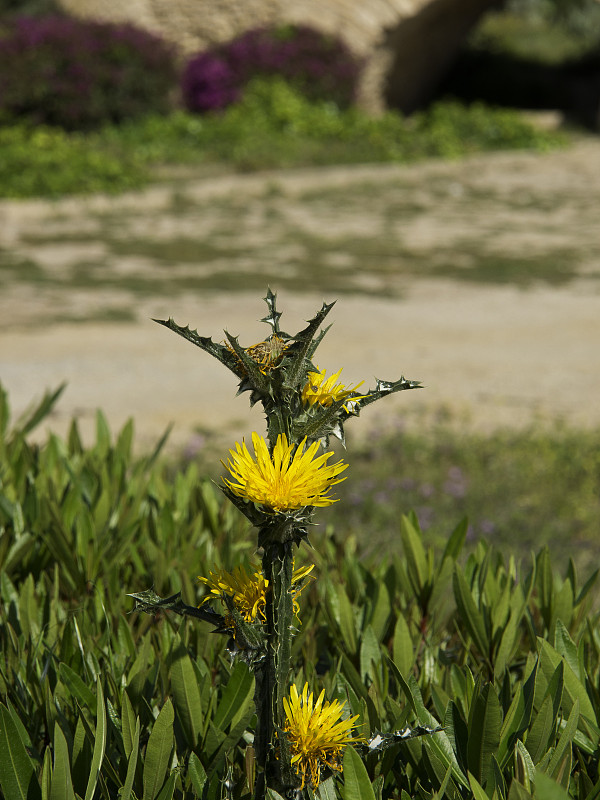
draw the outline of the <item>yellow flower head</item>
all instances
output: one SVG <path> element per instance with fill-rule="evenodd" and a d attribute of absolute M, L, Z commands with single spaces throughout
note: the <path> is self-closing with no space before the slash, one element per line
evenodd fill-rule
<path fill-rule="evenodd" d="M 315 702 L 306 682 L 300 696 L 294 684 L 290 690 L 290 697 L 283 699 L 286 720 L 284 729 L 290 743 L 291 762 L 302 782 L 301 789 L 309 782 L 315 789 L 319 784 L 322 767 L 326 767 L 341 772 L 340 759 L 344 746 L 361 739 L 352 735 L 352 728 L 359 715 L 343 720 L 341 716 L 345 704 L 336 701 L 324 702 L 324 689 Z"/>
<path fill-rule="evenodd" d="M 326 370 L 321 370 L 317 367 L 318 371 L 308 373 L 308 382 L 304 387 L 302 393 L 302 400 L 304 405 L 313 406 L 316 404 L 326 407 L 330 406 L 334 403 L 349 397 L 362 385 L 362 382 L 353 387 L 348 387 L 342 384 L 335 384 L 343 370 L 341 369 L 337 372 L 326 379 Z M 355 402 L 367 396 L 358 396 L 351 399 Z M 346 406 L 343 406 L 347 411 L 350 409 Z M 348 406 L 352 404 L 348 402 Z"/>
<path fill-rule="evenodd" d="M 223 478 L 224 482 L 235 495 L 263 506 L 274 511 L 286 511 L 309 506 L 327 506 L 337 501 L 328 496 L 329 488 L 345 479 L 337 476 L 349 466 L 340 461 L 330 466 L 326 463 L 332 453 L 315 456 L 320 443 L 314 442 L 305 451 L 306 438 L 296 447 L 288 442 L 285 434 L 279 435 L 271 457 L 265 439 L 253 432 L 252 437 L 255 455 L 253 459 L 244 443 L 236 443 L 236 450 L 230 450 L 232 459 L 223 464 L 233 477 L 233 481 Z"/>
<path fill-rule="evenodd" d="M 250 575 L 243 566 L 238 566 L 231 572 L 221 569 L 209 572 L 209 578 L 199 576 L 198 580 L 208 586 L 210 591 L 202 600 L 200 605 L 216 598 L 224 601 L 228 596 L 247 623 L 255 620 L 257 616 L 266 622 L 265 609 L 269 582 L 257 569 Z M 292 594 L 294 602 L 294 612 L 299 613 L 299 606 L 296 599 L 302 590 L 304 580 L 313 569 L 314 565 L 307 567 L 301 567 L 293 571 L 292 582 Z"/>

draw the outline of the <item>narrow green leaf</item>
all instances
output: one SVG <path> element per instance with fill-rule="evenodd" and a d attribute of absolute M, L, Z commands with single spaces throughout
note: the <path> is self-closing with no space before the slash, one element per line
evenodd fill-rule
<path fill-rule="evenodd" d="M 467 753 L 469 770 L 477 780 L 485 785 L 488 779 L 491 766 L 491 756 L 496 753 L 499 745 L 502 722 L 502 712 L 498 698 L 492 684 L 486 684 L 473 700 L 469 717 Z"/>
<path fill-rule="evenodd" d="M 431 800 L 443 800 L 445 794 L 446 788 L 450 780 L 452 773 L 452 766 L 450 765 L 447 769 L 446 773 L 443 779 L 437 792 L 433 796 Z"/>
<path fill-rule="evenodd" d="M 279 793 L 274 790 L 270 788 L 267 788 L 266 793 L 266 797 L 270 800 L 284 800 L 284 799 Z"/>
<path fill-rule="evenodd" d="M 337 791 L 334 778 L 331 776 L 324 781 L 320 783 L 315 795 L 318 800 L 339 800 L 339 795 Z"/>
<path fill-rule="evenodd" d="M 471 772 L 468 772 L 468 777 L 469 783 L 473 796 L 473 800 L 489 800 L 488 796 L 480 784 L 476 779 Z"/>
<path fill-rule="evenodd" d="M 175 709 L 191 749 L 196 749 L 201 738 L 204 724 L 201 699 L 198 684 L 192 663 L 186 648 L 177 635 L 174 641 L 174 647 L 171 659 L 171 684 Z"/>
<path fill-rule="evenodd" d="M 101 453 L 106 453 L 110 450 L 111 442 L 111 438 L 110 429 L 105 416 L 102 411 L 98 409 L 96 413 L 96 446 Z"/>
<path fill-rule="evenodd" d="M 384 582 L 379 582 L 375 584 L 375 599 L 370 620 L 370 624 L 379 642 L 382 642 L 387 630 L 391 612 L 391 604 L 388 590 Z"/>
<path fill-rule="evenodd" d="M 164 785 L 162 789 L 157 797 L 157 800 L 172 800 L 174 792 L 177 773 L 173 772 L 169 777 Z"/>
<path fill-rule="evenodd" d="M 100 679 L 96 681 L 97 693 L 97 701 L 96 730 L 91 768 L 85 795 L 85 800 L 92 800 L 96 787 L 105 752 L 106 740 L 106 712 L 102 687 Z"/>
<path fill-rule="evenodd" d="M 504 628 L 500 642 L 494 660 L 494 677 L 499 681 L 510 661 L 510 659 L 518 639 L 520 617 L 513 609 L 507 623 Z"/>
<path fill-rule="evenodd" d="M 329 609 L 337 624 L 341 635 L 344 641 L 345 647 L 349 653 L 354 654 L 358 648 L 358 643 L 353 608 L 342 584 L 338 584 L 328 581 L 327 586 L 327 598 Z"/>
<path fill-rule="evenodd" d="M 128 759 L 133 749 L 136 725 L 136 716 L 127 692 L 123 690 L 122 699 L 122 704 L 121 725 L 125 755 Z"/>
<path fill-rule="evenodd" d="M 205 770 L 197 755 L 192 752 L 190 756 L 188 767 L 188 773 L 195 791 L 200 796 L 201 796 L 207 777 Z"/>
<path fill-rule="evenodd" d="M 50 800 L 75 800 L 75 795 L 71 778 L 71 768 L 67 743 L 63 733 L 58 723 L 55 723 L 54 732 L 54 764 L 50 794 Z"/>
<path fill-rule="evenodd" d="M 66 687 L 74 698 L 91 710 L 97 705 L 97 699 L 92 690 L 86 684 L 78 674 L 65 663 L 61 662 L 59 665 L 59 674 L 61 681 Z"/>
<path fill-rule="evenodd" d="M 578 658 L 577 647 L 573 641 L 566 627 L 560 618 L 556 620 L 554 646 L 557 652 L 565 658 L 565 661 L 581 682 L 582 677 L 579 673 L 579 662 Z"/>
<path fill-rule="evenodd" d="M 173 733 L 174 711 L 171 701 L 167 700 L 163 706 L 152 728 L 146 750 L 145 762 L 143 776 L 143 800 L 155 800 L 163 785 L 170 759 L 173 742 Z"/>
<path fill-rule="evenodd" d="M 214 726 L 224 731 L 234 717 L 239 715 L 240 709 L 245 708 L 252 699 L 253 695 L 253 676 L 246 664 L 240 661 L 235 666 L 228 681 L 213 719 Z"/>
<path fill-rule="evenodd" d="M 126 778 L 120 800 L 130 800 L 137 765 L 139 748 L 140 726 L 139 716 L 136 720 L 136 724 L 132 744 L 128 758 L 128 762 Z"/>
<path fill-rule="evenodd" d="M 45 749 L 41 777 L 41 800 L 50 800 L 50 793 L 52 781 L 52 771 L 51 750 L 49 747 Z"/>
<path fill-rule="evenodd" d="M 576 699 L 579 700 L 580 713 L 590 721 L 594 721 L 596 718 L 590 698 L 585 687 L 571 668 L 565 661 L 564 678 L 563 706 L 566 714 L 570 714 L 571 710 Z M 540 668 L 549 681 L 559 663 L 563 661 L 562 657 L 547 641 L 540 638 L 538 643 L 540 658 Z"/>
<path fill-rule="evenodd" d="M 360 670 L 362 679 L 366 681 L 373 682 L 376 677 L 376 665 L 380 663 L 381 659 L 381 652 L 379 642 L 371 626 L 369 624 L 363 634 L 360 649 Z"/>
<path fill-rule="evenodd" d="M 556 777 L 560 763 L 567 748 L 571 748 L 573 738 L 577 729 L 579 718 L 579 701 L 576 699 L 566 724 L 562 732 L 546 771 L 549 776 Z"/>
<path fill-rule="evenodd" d="M 515 777 L 525 786 L 529 786 L 534 781 L 535 775 L 535 767 L 527 750 L 522 741 L 518 739 L 515 744 L 514 752 L 515 770 Z"/>
<path fill-rule="evenodd" d="M 543 800 L 570 800 L 570 795 L 558 784 L 550 777 L 546 774 L 538 770 L 535 777 L 536 797 L 543 798 Z"/>
<path fill-rule="evenodd" d="M 519 683 L 515 689 L 515 693 L 510 706 L 504 718 L 500 734 L 500 742 L 496 756 L 500 765 L 504 767 L 506 761 L 509 757 L 512 750 L 512 745 L 519 732 L 521 721 L 525 707 L 523 687 Z"/>
<path fill-rule="evenodd" d="M 40 787 L 35 775 L 34 768 L 9 711 L 4 705 L 0 704 L 0 785 L 5 797 L 14 800 L 38 800 L 41 796 Z"/>
<path fill-rule="evenodd" d="M 447 542 L 443 553 L 441 565 L 445 560 L 449 558 L 454 561 L 456 560 L 462 551 L 468 530 L 468 519 L 464 518 L 454 529 Z"/>
<path fill-rule="evenodd" d="M 402 613 L 399 613 L 394 630 L 393 647 L 393 661 L 402 675 L 407 677 L 409 675 L 414 663 L 414 649 L 412 639 L 408 625 Z"/>
<path fill-rule="evenodd" d="M 511 784 L 508 795 L 508 800 L 533 800 L 533 795 L 529 792 L 514 778 Z"/>
<path fill-rule="evenodd" d="M 344 800 L 376 800 L 374 792 L 365 766 L 362 760 L 353 747 L 349 746 L 344 750 L 343 763 L 344 791 Z"/>
<path fill-rule="evenodd" d="M 483 618 L 476 606 L 470 589 L 464 576 L 457 565 L 454 571 L 453 578 L 453 585 L 456 604 L 458 612 L 462 621 L 475 643 L 481 655 L 487 659 L 489 655 L 489 641 Z"/>
<path fill-rule="evenodd" d="M 41 401 L 35 409 L 26 411 L 24 415 L 17 423 L 17 427 L 20 428 L 22 435 L 25 436 L 35 428 L 50 412 L 64 390 L 67 384 L 63 383 L 57 389 L 52 392 L 46 392 Z"/>
<path fill-rule="evenodd" d="M 400 533 L 407 563 L 407 568 L 408 576 L 417 600 L 421 599 L 428 582 L 427 560 L 423 546 L 421 537 L 407 516 L 402 515 L 400 526 Z"/>
<path fill-rule="evenodd" d="M 548 749 L 551 737 L 555 728 L 556 716 L 553 707 L 552 697 L 548 696 L 544 700 L 541 707 L 528 732 L 525 744 L 534 764 L 538 764 L 541 759 Z"/>

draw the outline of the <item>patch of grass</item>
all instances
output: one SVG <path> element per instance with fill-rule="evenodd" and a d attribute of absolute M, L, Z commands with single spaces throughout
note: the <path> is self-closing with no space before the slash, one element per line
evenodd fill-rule
<path fill-rule="evenodd" d="M 564 285 L 577 276 L 578 259 L 572 251 L 534 255 L 529 253 L 524 257 L 505 254 L 476 251 L 474 247 L 468 265 L 454 263 L 451 256 L 446 263 L 435 266 L 431 269 L 431 275 L 477 283 L 511 284 L 525 289 L 535 283 L 545 283 L 555 286 Z"/>
<path fill-rule="evenodd" d="M 457 431 L 455 427 L 441 423 L 425 433 L 405 432 L 376 436 L 362 445 L 350 447 L 344 457 L 350 464 L 348 479 L 337 487 L 341 502 L 328 510 L 328 521 L 337 529 L 356 536 L 359 542 L 374 551 L 391 546 L 398 538 L 398 514 L 414 509 L 428 538 L 438 544 L 446 540 L 448 523 L 455 524 L 465 516 L 469 518 L 471 540 L 483 538 L 501 549 L 508 547 L 526 562 L 530 552 L 547 544 L 558 559 L 571 556 L 582 565 L 595 555 L 600 528 L 600 430 L 577 431 L 558 424 L 550 429 L 535 427 L 522 431 L 502 431 L 489 435 Z"/>

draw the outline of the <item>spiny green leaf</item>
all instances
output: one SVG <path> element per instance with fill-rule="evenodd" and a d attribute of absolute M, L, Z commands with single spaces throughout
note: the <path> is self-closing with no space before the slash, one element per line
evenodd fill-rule
<path fill-rule="evenodd" d="M 407 379 L 403 377 L 395 381 L 388 381 L 376 379 L 376 385 L 374 389 L 369 389 L 364 392 L 364 398 L 355 402 L 356 409 L 352 412 L 348 411 L 343 414 L 343 418 L 345 419 L 363 409 L 363 408 L 384 397 L 400 391 L 412 389 L 422 388 L 421 382 Z"/>
<path fill-rule="evenodd" d="M 173 319 L 169 318 L 168 320 L 152 319 L 157 323 L 162 325 L 173 331 L 211 355 L 221 362 L 239 377 L 239 371 L 235 357 L 231 353 L 225 346 L 213 342 L 211 338 L 200 336 L 196 330 L 191 330 L 188 326 L 184 327 L 177 325 Z"/>
<path fill-rule="evenodd" d="M 306 362 L 312 341 L 316 333 L 318 328 L 336 303 L 329 304 L 323 303 L 322 307 L 308 323 L 307 327 L 294 336 L 294 344 L 289 347 L 286 359 L 287 363 L 284 386 L 289 389 L 297 389 L 304 376 Z"/>

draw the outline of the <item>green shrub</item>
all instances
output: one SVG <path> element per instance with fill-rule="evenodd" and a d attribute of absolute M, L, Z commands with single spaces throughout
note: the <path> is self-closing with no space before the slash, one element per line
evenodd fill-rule
<path fill-rule="evenodd" d="M 152 180 L 154 167 L 167 164 L 213 164 L 226 169 L 255 170 L 282 167 L 380 162 L 408 162 L 427 157 L 455 157 L 484 150 L 511 148 L 531 148 L 543 150 L 566 143 L 563 135 L 534 128 L 514 112 L 487 108 L 481 105 L 465 107 L 455 103 L 440 104 L 407 120 L 392 111 L 375 119 L 355 109 L 341 110 L 333 103 L 312 103 L 282 80 L 257 79 L 249 84 L 241 101 L 223 113 L 200 117 L 180 111 L 167 115 L 154 115 L 106 127 L 95 133 L 69 135 L 57 129 L 16 126 L 0 127 L 0 196 L 19 197 L 100 191 L 122 191 Z"/>
<path fill-rule="evenodd" d="M 109 192 L 113 193 L 140 186 L 145 177 L 141 162 L 133 150 L 126 154 L 96 147 L 93 140 L 76 134 L 69 134 L 60 130 L 39 126 L 34 128 L 22 125 L 0 127 L 0 197 L 19 198 L 38 196 L 55 196 L 74 193 Z"/>
<path fill-rule="evenodd" d="M 31 444 L 29 434 L 52 407 L 59 393 L 46 397 L 27 419 L 11 429 L 6 395 L 0 394 L 0 787 L 5 797 L 73 796 L 195 798 L 219 798 L 226 778 L 233 798 L 248 798 L 253 763 L 252 676 L 243 661 L 223 658 L 224 641 L 201 621 L 182 620 L 171 612 L 132 614 L 133 601 L 123 593 L 155 587 L 165 595 L 181 591 L 188 604 L 199 601 L 194 578 L 216 563 L 229 568 L 254 554 L 247 526 L 191 466 L 175 475 L 157 460 L 160 444 L 151 456 L 132 457 L 132 425 L 128 423 L 114 441 L 100 413 L 95 444 L 84 448 L 74 424 L 66 441 L 51 435 L 43 446 Z M 319 788 L 320 798 L 363 797 L 466 800 L 488 797 L 548 800 L 594 798 L 599 790 L 600 654 L 596 615 L 589 612 L 597 572 L 582 584 L 571 560 L 557 573 L 545 548 L 523 564 L 481 542 L 465 559 L 466 522 L 449 532 L 443 548 L 426 548 L 414 515 L 396 522 L 397 543 L 374 563 L 367 563 L 353 540 L 315 530 L 311 536 L 317 578 L 301 594 L 300 626 L 292 655 L 296 682 L 323 688 L 328 698 L 347 702 L 370 746 L 359 746 L 344 762 L 344 783 L 331 776 Z"/>
<path fill-rule="evenodd" d="M 525 148 L 546 149 L 564 142 L 562 135 L 537 129 L 525 121 L 515 112 L 493 109 L 480 105 L 465 107 L 457 103 L 441 103 L 407 121 L 393 111 L 375 119 L 355 109 L 344 111 L 329 103 L 312 103 L 282 80 L 256 79 L 250 83 L 241 101 L 223 114 L 209 118 L 200 135 L 200 142 L 213 157 L 232 162 L 240 168 L 251 169 L 306 163 L 314 164 L 395 161 L 407 161 L 430 156 L 455 157 L 477 151 L 508 148 Z"/>

